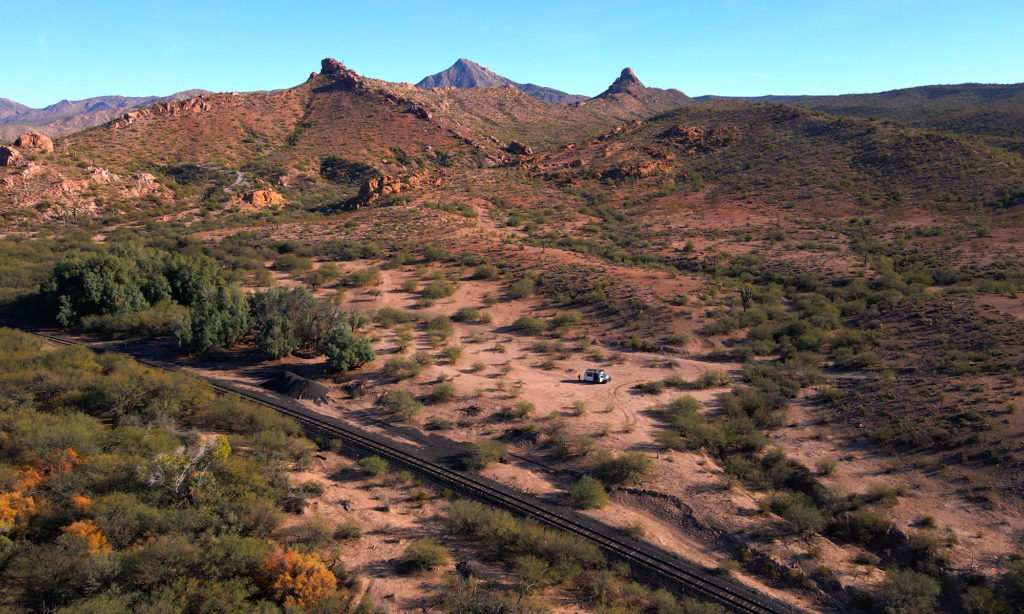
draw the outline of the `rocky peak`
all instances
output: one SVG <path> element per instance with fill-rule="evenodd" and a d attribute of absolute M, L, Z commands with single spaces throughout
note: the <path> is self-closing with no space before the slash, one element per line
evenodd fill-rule
<path fill-rule="evenodd" d="M 347 68 L 344 64 L 333 58 L 328 57 L 321 60 L 321 74 L 341 84 L 349 89 L 355 89 L 365 87 L 365 79 L 353 70 Z"/>
<path fill-rule="evenodd" d="M 645 87 L 632 70 L 631 68 L 627 67 L 622 70 L 619 77 L 601 94 L 597 97 L 606 97 L 615 94 L 628 94 L 635 95 L 645 90 Z"/>
<path fill-rule="evenodd" d="M 321 73 L 325 75 L 329 75 L 346 72 L 349 70 L 341 62 L 333 58 L 328 57 L 323 59 L 321 62 Z"/>

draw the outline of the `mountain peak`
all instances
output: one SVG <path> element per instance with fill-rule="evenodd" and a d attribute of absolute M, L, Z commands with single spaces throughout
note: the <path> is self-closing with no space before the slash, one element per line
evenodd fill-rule
<path fill-rule="evenodd" d="M 424 89 L 439 87 L 471 88 L 476 87 L 500 87 L 513 84 L 511 80 L 505 78 L 470 60 L 460 57 L 451 67 L 439 73 L 426 77 L 415 85 Z"/>
<path fill-rule="evenodd" d="M 637 77 L 631 68 L 625 67 L 621 72 L 619 77 L 611 84 L 607 90 L 597 97 L 607 97 L 614 94 L 627 94 L 636 95 L 646 89 L 642 83 Z"/>
<path fill-rule="evenodd" d="M 451 67 L 441 72 L 426 77 L 415 85 L 422 89 L 429 89 L 437 87 L 453 87 L 463 89 L 501 87 L 511 86 L 534 98 L 553 104 L 567 104 L 585 100 L 586 97 L 569 94 L 557 90 L 528 83 L 524 84 L 515 82 L 492 71 L 466 58 L 459 58 Z"/>

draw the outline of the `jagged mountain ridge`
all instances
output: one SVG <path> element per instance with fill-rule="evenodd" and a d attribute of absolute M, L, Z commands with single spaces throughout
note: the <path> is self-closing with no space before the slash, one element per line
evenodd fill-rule
<path fill-rule="evenodd" d="M 554 104 L 569 104 L 587 99 L 588 97 L 580 95 L 569 94 L 556 89 L 528 83 L 524 84 L 515 82 L 492 71 L 470 60 L 460 58 L 448 69 L 426 77 L 416 83 L 416 87 L 423 89 L 453 87 L 462 89 L 473 88 L 506 87 L 510 85 L 529 95 L 542 101 Z"/>

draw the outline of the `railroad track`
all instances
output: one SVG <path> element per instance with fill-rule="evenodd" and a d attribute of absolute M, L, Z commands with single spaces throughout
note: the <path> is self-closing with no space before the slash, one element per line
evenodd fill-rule
<path fill-rule="evenodd" d="M 516 515 L 532 519 L 551 527 L 583 538 L 597 545 L 614 558 L 629 564 L 634 574 L 647 581 L 679 590 L 688 596 L 717 603 L 732 611 L 747 614 L 790 614 L 799 610 L 717 576 L 701 567 L 639 542 L 631 544 L 600 530 L 601 525 L 584 517 L 571 517 L 519 493 L 515 493 L 488 480 L 422 458 L 410 447 L 352 427 L 342 422 L 316 413 L 289 399 L 276 399 L 268 395 L 238 388 L 212 378 L 202 377 L 219 393 L 239 396 L 247 400 L 273 409 L 297 421 L 311 437 L 325 441 L 340 440 L 347 451 L 357 456 L 376 455 L 464 496 L 505 509 Z M 26 330 L 58 345 L 74 345 L 78 342 L 39 330 Z M 183 371 L 181 367 L 138 357 L 138 362 L 160 370 Z M 117 351 L 111 348 L 93 348 L 102 351 Z"/>

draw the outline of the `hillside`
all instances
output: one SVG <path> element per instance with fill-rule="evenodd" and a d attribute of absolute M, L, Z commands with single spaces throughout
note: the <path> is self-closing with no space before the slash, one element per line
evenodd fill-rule
<path fill-rule="evenodd" d="M 976 136 L 990 144 L 1024 155 L 1024 84 L 970 84 L 925 86 L 868 94 L 853 94 L 833 96 L 763 96 L 744 100 L 793 104 L 827 112 L 834 115 L 895 120 L 910 126 Z"/>

